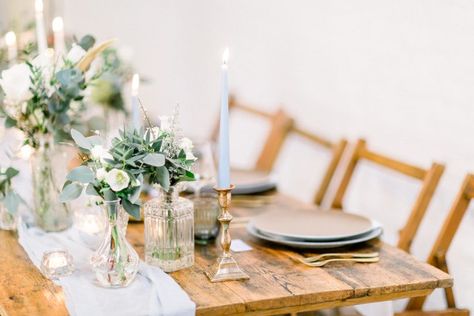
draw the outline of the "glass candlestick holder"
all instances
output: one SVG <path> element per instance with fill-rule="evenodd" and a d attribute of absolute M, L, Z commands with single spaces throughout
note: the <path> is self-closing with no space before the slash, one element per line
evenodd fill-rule
<path fill-rule="evenodd" d="M 221 225 L 221 238 L 220 243 L 223 250 L 222 254 L 218 258 L 215 264 L 210 267 L 206 274 L 209 278 L 211 282 L 218 282 L 234 280 L 242 280 L 249 279 L 249 276 L 241 269 L 236 261 L 233 257 L 230 250 L 231 242 L 232 241 L 229 230 L 230 224 L 233 218 L 229 211 L 231 200 L 231 191 L 236 186 L 232 185 L 228 188 L 214 188 L 218 195 L 218 200 L 221 212 L 217 219 Z"/>

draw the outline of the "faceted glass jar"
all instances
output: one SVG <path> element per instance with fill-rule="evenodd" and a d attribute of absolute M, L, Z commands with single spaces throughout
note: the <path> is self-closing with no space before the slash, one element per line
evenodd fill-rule
<path fill-rule="evenodd" d="M 126 239 L 126 224 L 125 219 L 128 219 L 120 203 L 120 199 L 115 201 L 104 201 L 104 211 L 107 218 L 105 234 L 101 243 L 91 258 L 91 263 L 99 285 L 106 287 L 116 288 L 128 286 L 134 279 L 138 271 L 139 263 L 139 257 L 137 253 L 131 245 Z"/>
<path fill-rule="evenodd" d="M 0 201 L 0 229 L 5 230 L 16 230 L 18 221 L 18 215 L 17 213 L 13 214 L 9 212 L 5 206 Z"/>
<path fill-rule="evenodd" d="M 65 146 L 55 146 L 53 138 L 47 135 L 42 135 L 39 139 L 39 146 L 31 158 L 33 189 L 34 213 L 36 224 L 44 230 L 53 232 L 65 230 L 71 226 L 73 221 L 73 215 L 67 204 L 60 202 L 59 197 L 65 177 L 66 177 L 68 156 Z"/>
<path fill-rule="evenodd" d="M 163 271 L 168 272 L 175 271 L 189 267 L 194 264 L 194 220 L 193 203 L 188 199 L 179 196 L 180 186 L 169 187 L 168 193 L 161 188 L 157 188 L 160 192 L 159 197 L 151 200 L 144 205 L 145 220 L 145 259 L 148 264 L 154 265 L 160 267 Z"/>

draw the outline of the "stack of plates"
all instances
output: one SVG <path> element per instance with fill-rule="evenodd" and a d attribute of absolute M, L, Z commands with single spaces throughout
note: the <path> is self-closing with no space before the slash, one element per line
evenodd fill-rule
<path fill-rule="evenodd" d="M 231 169 L 231 181 L 235 186 L 232 192 L 233 195 L 244 195 L 260 193 L 275 189 L 277 185 L 276 181 L 272 175 L 268 173 L 253 170 L 249 170 Z M 201 192 L 209 192 L 213 191 L 213 185 L 208 185 L 201 189 Z M 191 185 L 186 189 L 191 193 L 193 189 Z"/>
<path fill-rule="evenodd" d="M 270 211 L 254 218 L 248 224 L 247 229 L 250 234 L 258 238 L 268 241 L 293 247 L 302 248 L 333 248 L 351 245 L 367 241 L 380 236 L 383 231 L 381 225 L 376 222 L 359 215 L 337 211 L 324 211 L 317 209 L 310 209 L 306 210 L 280 210 Z"/>

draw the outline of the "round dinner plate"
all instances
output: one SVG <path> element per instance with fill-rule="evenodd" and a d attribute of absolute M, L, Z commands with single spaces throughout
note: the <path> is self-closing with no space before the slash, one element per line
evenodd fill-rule
<path fill-rule="evenodd" d="M 260 193 L 264 192 L 269 191 L 276 188 L 277 184 L 275 180 L 270 174 L 263 172 L 256 171 L 252 170 L 231 169 L 231 183 L 235 185 L 235 187 L 232 191 L 232 195 L 244 195 Z M 209 185 L 210 186 L 205 186 L 202 190 L 202 192 L 211 191 L 213 190 L 213 186 Z M 186 190 L 192 191 L 192 187 L 190 185 Z"/>
<path fill-rule="evenodd" d="M 316 208 L 312 209 L 307 209 L 290 211 L 284 210 L 275 210 L 264 213 L 252 219 L 250 224 L 263 234 L 276 238 L 284 237 L 287 240 L 304 241 L 333 241 L 345 239 L 355 238 L 371 232 L 377 225 L 371 220 L 365 217 L 355 214 L 338 211 L 325 211 Z"/>
<path fill-rule="evenodd" d="M 336 241 L 318 241 L 320 242 L 312 241 L 300 241 L 288 240 L 281 237 L 276 239 L 275 237 L 266 235 L 260 232 L 250 223 L 247 226 L 247 231 L 253 236 L 260 239 L 279 244 L 296 248 L 313 249 L 317 249 L 334 248 L 352 245 L 368 241 L 378 237 L 383 233 L 383 227 L 378 227 L 374 229 L 368 233 L 353 239 L 348 239 Z"/>

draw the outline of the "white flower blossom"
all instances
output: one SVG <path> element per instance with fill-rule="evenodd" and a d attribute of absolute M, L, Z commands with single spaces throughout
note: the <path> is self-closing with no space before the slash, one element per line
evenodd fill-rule
<path fill-rule="evenodd" d="M 105 177 L 105 180 L 110 187 L 113 191 L 118 192 L 128 187 L 128 186 L 130 182 L 130 178 L 128 174 L 124 171 L 117 169 L 113 169 L 107 173 Z"/>
<path fill-rule="evenodd" d="M 30 90 L 31 82 L 30 78 L 31 72 L 29 68 L 25 63 L 20 63 L 22 64 L 17 64 L 6 70 L 2 71 L 0 82 L 0 85 L 5 95 L 5 104 L 10 105 L 17 105 L 24 101 L 26 101 L 32 97 L 32 94 Z M 15 112 L 21 111 L 18 108 Z"/>
<path fill-rule="evenodd" d="M 90 149 L 92 159 L 105 163 L 105 159 L 113 159 L 113 158 L 109 152 L 101 145 L 96 145 L 94 146 L 93 146 L 91 150 Z"/>
<path fill-rule="evenodd" d="M 96 177 L 99 181 L 103 181 L 105 178 L 107 174 L 107 172 L 105 168 L 100 168 L 96 170 Z"/>
<path fill-rule="evenodd" d="M 30 115 L 29 119 L 33 126 L 40 126 L 43 124 L 44 120 L 44 115 L 43 111 L 39 108 L 35 109 L 32 115 Z"/>
<path fill-rule="evenodd" d="M 193 151 L 194 146 L 192 142 L 189 138 L 184 137 L 180 139 L 179 148 L 183 150 L 186 154 L 186 160 L 193 160 L 197 159 L 194 155 L 192 149 Z"/>
<path fill-rule="evenodd" d="M 75 64 L 81 60 L 84 56 L 86 53 L 86 51 L 80 46 L 76 44 L 74 44 L 70 51 L 68 53 L 66 57 L 66 59 Z"/>

